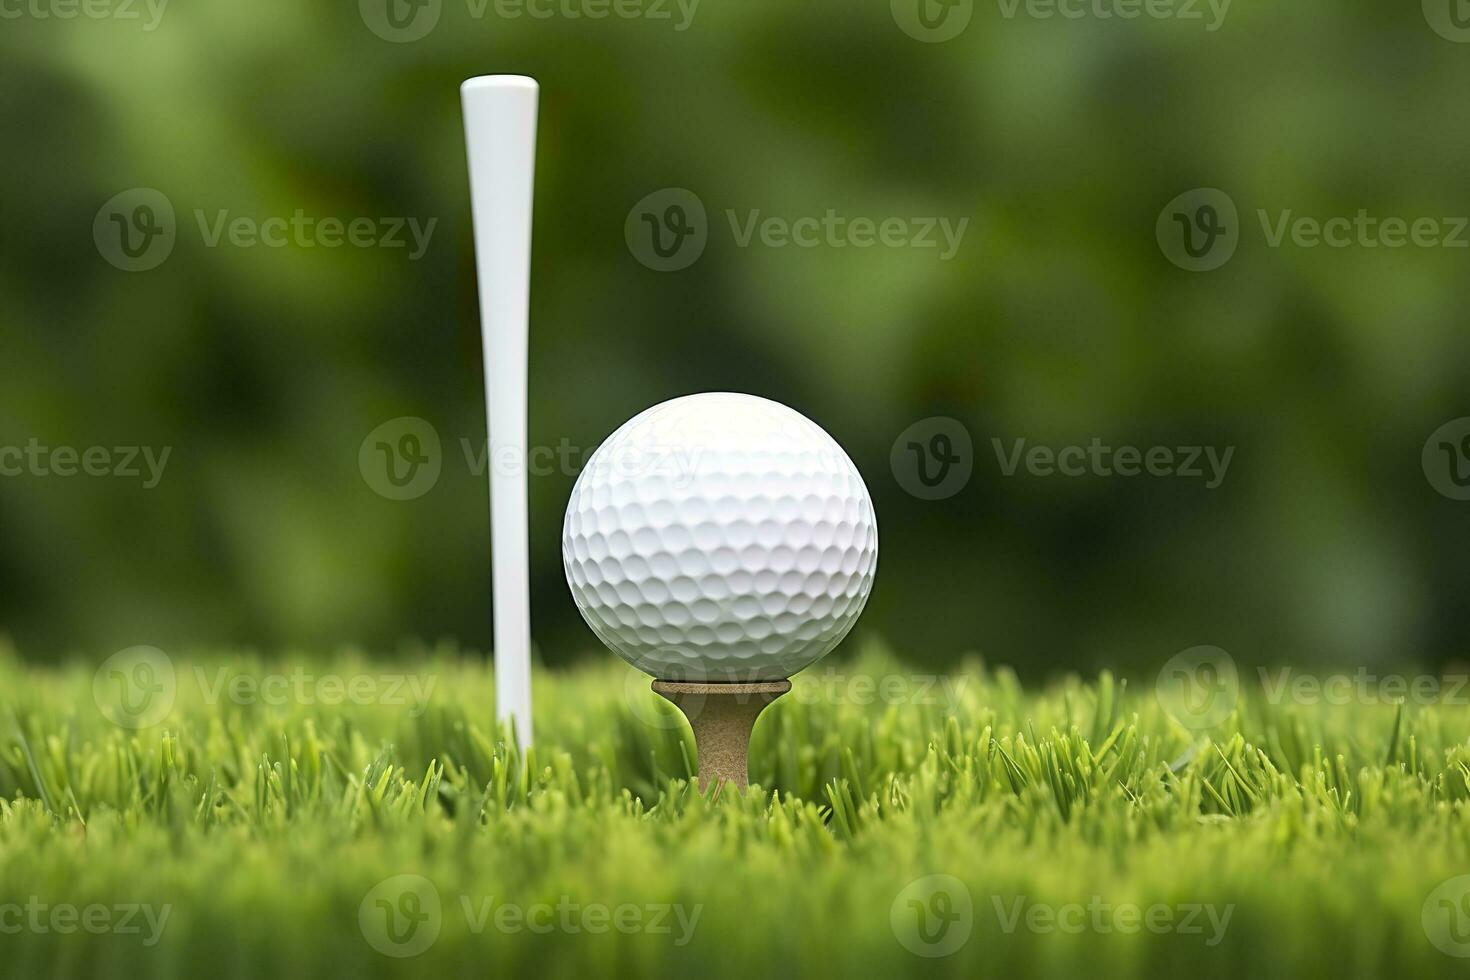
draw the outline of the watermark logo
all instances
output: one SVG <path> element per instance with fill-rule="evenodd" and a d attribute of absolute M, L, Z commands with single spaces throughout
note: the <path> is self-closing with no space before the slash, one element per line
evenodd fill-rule
<path fill-rule="evenodd" d="M 361 18 L 370 31 L 384 40 L 393 43 L 407 43 L 417 41 L 428 35 L 438 24 L 442 11 L 442 0 L 359 0 L 358 6 Z"/>
<path fill-rule="evenodd" d="M 147 187 L 139 187 L 120 192 L 103 204 L 94 218 L 93 238 L 100 255 L 118 269 L 130 272 L 148 271 L 162 264 L 172 252 L 178 234 L 173 204 L 161 191 Z"/>
<path fill-rule="evenodd" d="M 359 908 L 359 926 L 367 942 L 380 953 L 394 958 L 409 958 L 421 954 L 433 945 L 441 931 L 443 919 L 442 905 L 439 893 L 431 881 L 419 875 L 403 874 L 386 879 L 372 888 L 365 896 Z"/>
<path fill-rule="evenodd" d="M 904 430 L 895 441 L 890 452 L 890 466 L 895 478 L 901 487 L 912 496 L 924 500 L 937 500 L 949 498 L 960 492 L 968 483 L 973 472 L 974 450 L 971 435 L 963 423 L 951 417 L 930 417 L 915 423 Z"/>
<path fill-rule="evenodd" d="M 891 0 L 891 12 L 896 25 L 910 37 L 923 43 L 941 43 L 954 39 L 966 30 L 974 14 L 974 0 Z"/>
<path fill-rule="evenodd" d="M 1448 422 L 1437 429 L 1425 443 L 1421 458 L 1423 470 L 1430 485 L 1440 494 L 1454 500 L 1470 500 L 1470 417 L 1463 417 Z"/>
<path fill-rule="evenodd" d="M 917 879 L 906 886 L 895 898 L 890 909 L 890 925 L 899 943 L 910 952 L 925 958 L 942 958 L 953 954 L 967 943 L 973 928 L 974 912 L 971 894 L 964 882 L 952 875 L 934 874 Z"/>
<path fill-rule="evenodd" d="M 177 687 L 177 679 L 173 661 L 164 653 L 155 647 L 137 646 L 117 652 L 102 663 L 94 674 L 93 685 L 94 701 L 103 715 L 118 726 L 135 730 L 149 728 L 165 719 L 173 708 Z"/>
<path fill-rule="evenodd" d="M 438 433 L 430 423 L 420 417 L 404 416 L 384 422 L 367 435 L 360 446 L 358 459 L 360 471 L 365 481 L 373 491 L 390 500 L 412 500 L 427 494 L 438 482 L 442 467 L 442 451 Z"/>
<path fill-rule="evenodd" d="M 1213 646 L 1197 646 L 1178 653 L 1165 663 L 1156 680 L 1156 696 L 1162 708 L 1181 725 L 1192 730 L 1208 729 L 1224 721 L 1235 709 L 1239 695 L 1239 675 L 1234 659 L 1223 649 Z"/>
<path fill-rule="evenodd" d="M 1449 956 L 1459 958 L 1470 958 L 1470 875 L 1462 875 L 1444 881 L 1431 892 L 1422 906 L 1421 921 L 1426 936 L 1437 949 Z"/>
<path fill-rule="evenodd" d="M 1422 0 L 1424 16 L 1430 27 L 1440 36 L 1450 41 L 1458 43 L 1470 43 L 1470 0 Z"/>
<path fill-rule="evenodd" d="M 625 240 L 632 255 L 647 268 L 661 272 L 679 271 L 688 267 L 700 258 L 706 248 L 709 230 L 707 214 L 702 200 L 691 191 L 683 188 L 666 188 L 645 196 L 631 209 L 625 222 Z"/>
<path fill-rule="evenodd" d="M 1235 203 L 1228 194 L 1216 188 L 1202 187 L 1182 193 L 1166 204 L 1159 214 L 1156 224 L 1156 238 L 1163 255 L 1176 266 L 1191 272 L 1211 271 L 1224 265 L 1234 255 L 1240 239 L 1240 223 Z"/>

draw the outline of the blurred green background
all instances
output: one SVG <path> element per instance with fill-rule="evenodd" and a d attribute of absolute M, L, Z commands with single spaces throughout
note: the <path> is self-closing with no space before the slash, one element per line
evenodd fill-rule
<path fill-rule="evenodd" d="M 562 0 L 545 19 L 458 0 L 386 8 L 387 1 L 168 5 L 62 18 L 65 0 L 27 0 L 0 19 L 0 115 L 7 186 L 0 198 L 0 446 L 172 447 L 162 480 L 23 474 L 0 478 L 0 627 L 33 660 L 146 644 L 321 648 L 447 637 L 484 650 L 490 634 L 487 487 L 462 451 L 485 443 L 482 374 L 458 82 L 489 71 L 534 74 L 542 84 L 531 344 L 532 444 L 587 451 L 638 410 L 677 394 L 724 388 L 774 397 L 813 417 L 849 449 L 875 496 L 881 539 L 878 583 L 861 625 L 919 663 L 942 665 L 971 649 L 1026 672 L 1157 664 L 1187 646 L 1219 644 L 1243 662 L 1446 663 L 1464 655 L 1470 504 L 1438 492 L 1420 459 L 1432 432 L 1470 412 L 1470 249 L 1271 246 L 1258 215 L 1448 217 L 1470 213 L 1470 48 L 1419 5 L 1317 0 L 1193 8 L 1200 18 L 1041 17 L 999 2 L 926 9 L 964 28 L 942 43 L 916 36 L 914 0 L 715 1 L 594 20 L 598 0 Z M 1109 445 L 1236 447 L 1226 479 L 1005 476 L 991 442 L 1084 446 L 1096 436 Z M 742 245 L 727 214 L 796 217 L 969 219 L 960 250 Z M 534 614 L 543 659 L 563 664 L 595 650 L 563 584 L 558 537 L 575 467 L 532 479 Z M 292 217 L 435 221 L 427 248 L 211 246 L 199 219 Z M 1172 198 L 1198 187 L 1221 188 L 1239 209 L 1238 250 L 1213 271 L 1186 272 L 1167 257 L 1155 227 Z M 369 432 L 404 415 L 426 419 L 442 440 L 442 474 L 429 492 L 404 502 L 377 494 L 358 462 Z M 935 415 L 960 420 L 974 441 L 973 475 L 954 496 L 926 501 L 907 492 L 889 459 L 900 432 Z M 707 211 L 708 247 L 687 269 L 651 270 L 623 234 L 634 205 L 666 187 L 692 190 Z M 174 249 L 145 272 L 115 268 L 93 230 L 107 201 L 136 187 L 157 189 L 177 213 Z"/>

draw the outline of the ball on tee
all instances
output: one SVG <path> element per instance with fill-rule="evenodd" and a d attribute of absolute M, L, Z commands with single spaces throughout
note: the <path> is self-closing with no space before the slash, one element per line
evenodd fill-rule
<path fill-rule="evenodd" d="M 796 411 L 766 399 L 735 393 L 705 393 L 678 398 L 652 407 L 623 425 L 596 451 L 575 484 L 563 527 L 563 558 L 569 585 L 583 617 L 606 645 L 635 667 L 665 681 L 744 683 L 784 679 L 824 656 L 848 633 L 869 597 L 876 569 L 877 533 L 871 497 L 851 459 L 825 431 Z"/>

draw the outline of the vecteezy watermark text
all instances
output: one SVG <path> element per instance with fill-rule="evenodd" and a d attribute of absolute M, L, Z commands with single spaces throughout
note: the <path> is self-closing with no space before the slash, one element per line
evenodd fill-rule
<path fill-rule="evenodd" d="M 1134 477 L 1145 476 L 1165 478 L 1203 479 L 1205 488 L 1213 491 L 1223 483 L 1235 451 L 1235 447 L 1195 446 L 1155 446 L 1142 448 L 1128 445 L 1116 447 L 1105 445 L 1100 437 L 1095 437 L 1086 445 L 1070 445 L 1057 448 L 1043 445 L 1028 446 L 1025 438 L 1013 439 L 1008 447 L 999 437 L 991 440 L 998 465 L 1005 476 L 1014 476 L 1023 466 L 1028 474 L 1039 477 L 1062 476 Z"/>
<path fill-rule="evenodd" d="M 828 666 L 819 671 L 814 668 L 804 671 L 792 680 L 791 698 L 801 703 L 866 706 L 876 704 L 888 706 L 898 705 L 935 706 L 950 710 L 956 709 L 972 679 L 964 675 L 903 674 L 899 673 L 876 675 Z"/>
<path fill-rule="evenodd" d="M 1095 436 L 1088 443 L 1057 446 L 1030 444 L 1026 438 L 1006 439 L 991 437 L 991 447 L 1002 476 L 1012 477 L 1023 471 L 1033 477 L 1152 477 L 1202 480 L 1205 489 L 1214 490 L 1224 482 L 1235 454 L 1235 446 L 1184 445 L 1114 446 Z M 950 417 L 933 417 L 908 426 L 895 441 L 890 452 L 890 465 L 896 479 L 905 490 L 919 499 L 938 500 L 953 496 L 967 485 L 973 469 L 975 447 L 965 424 Z"/>
<path fill-rule="evenodd" d="M 85 447 L 44 445 L 34 436 L 23 446 L 0 446 L 0 477 L 73 478 L 77 477 L 141 479 L 143 488 L 151 490 L 159 485 L 174 447 L 128 446 L 95 446 Z"/>
<path fill-rule="evenodd" d="M 1293 667 L 1258 667 L 1254 670 L 1261 698 L 1270 705 L 1389 706 L 1400 704 L 1465 706 L 1470 703 L 1470 676 L 1459 674 L 1383 674 L 1363 665 L 1353 671 L 1317 674 L 1297 672 Z M 1231 654 L 1216 646 L 1197 646 L 1173 655 L 1161 668 L 1156 679 L 1156 695 L 1161 708 L 1184 727 L 1197 730 L 1210 729 L 1226 720 L 1239 706 L 1242 686 L 1250 675 L 1240 670 Z"/>
<path fill-rule="evenodd" d="M 1290 208 L 1273 213 L 1258 208 L 1257 215 L 1268 247 L 1279 248 L 1287 241 L 1297 247 L 1307 249 L 1323 246 L 1336 249 L 1353 247 L 1397 249 L 1405 247 L 1462 249 L 1470 246 L 1466 231 L 1470 218 L 1461 216 L 1431 217 L 1375 216 L 1365 209 L 1359 209 L 1355 215 L 1321 217 L 1298 215 Z"/>
<path fill-rule="evenodd" d="M 314 672 L 298 667 L 288 671 L 255 675 L 222 668 L 211 671 L 195 666 L 192 674 L 206 704 L 215 705 L 227 700 L 235 705 L 315 705 L 334 706 L 346 704 L 400 706 L 406 708 L 407 717 L 418 717 L 425 711 L 438 681 L 436 675 Z"/>
<path fill-rule="evenodd" d="M 614 905 L 581 901 L 563 894 L 554 901 L 520 903 L 486 895 L 460 894 L 454 905 L 471 935 L 480 935 L 490 930 L 506 935 L 531 934 L 601 935 L 610 933 L 667 936 L 672 946 L 683 947 L 691 941 L 703 911 L 703 904 L 688 906 L 678 903 L 622 903 Z M 384 880 L 368 891 L 359 907 L 359 926 L 366 941 L 379 952 L 390 957 L 405 958 L 419 955 L 433 945 L 442 930 L 446 914 L 445 903 L 433 882 L 421 875 L 403 874 Z"/>
<path fill-rule="evenodd" d="M 145 903 L 93 903 L 82 905 L 71 903 L 49 903 L 32 894 L 23 902 L 0 902 L 0 934 L 13 935 L 24 933 L 69 935 L 81 932 L 96 935 L 133 935 L 142 937 L 141 945 L 152 948 L 159 942 L 172 910 L 172 904 L 157 906 Z"/>
<path fill-rule="evenodd" d="M 1001 931 L 1007 935 L 1022 931 L 1037 934 L 1135 934 L 1145 932 L 1160 935 L 1198 936 L 1206 947 L 1215 947 L 1223 941 L 1235 908 L 1233 904 L 1112 902 L 1097 894 L 1082 901 L 1056 903 L 1031 901 L 1026 895 L 1003 896 L 991 895 L 989 903 Z M 968 885 L 950 874 L 931 874 L 910 882 L 895 898 L 890 908 L 890 925 L 899 943 L 915 955 L 933 959 L 952 955 L 967 944 L 973 929 L 976 910 Z"/>
<path fill-rule="evenodd" d="M 359 470 L 370 489 L 390 500 L 415 500 L 432 490 L 442 473 L 445 452 L 437 429 L 426 420 L 415 416 L 404 416 L 386 421 L 372 430 L 359 446 Z M 481 477 L 490 471 L 501 474 L 541 477 L 554 475 L 577 476 L 595 451 L 562 438 L 556 444 L 521 447 L 494 445 L 462 437 L 457 442 L 468 474 Z M 686 486 L 698 470 L 702 454 L 679 447 L 634 446 L 604 460 L 619 475 L 661 476 L 677 486 Z"/>
<path fill-rule="evenodd" d="M 1029 902 L 1024 895 L 1007 900 L 992 895 L 992 904 L 1002 931 L 1010 935 L 1019 929 L 1038 934 L 1065 933 L 1134 934 L 1146 931 L 1157 935 L 1172 934 L 1203 937 L 1204 946 L 1215 947 L 1223 940 L 1235 907 L 1232 903 L 1220 906 L 1209 903 L 1155 903 L 1144 906 L 1129 902 L 1109 903 L 1098 895 L 1093 895 L 1087 901 L 1056 904 Z"/>
<path fill-rule="evenodd" d="M 762 247 L 772 249 L 876 249 L 933 251 L 940 262 L 953 259 L 960 250 L 970 224 L 969 217 L 847 215 L 832 207 L 812 214 L 774 215 L 759 209 L 728 209 L 723 212 L 736 248 Z M 703 255 L 711 231 L 704 202 L 689 189 L 664 188 L 640 199 L 627 214 L 624 229 L 625 241 L 633 258 L 654 271 L 676 271 L 689 267 Z"/>
<path fill-rule="evenodd" d="M 1134 21 L 1142 19 L 1180 22 L 1187 25 L 1201 25 L 1208 34 L 1222 28 L 1233 0 L 996 0 L 997 11 L 1004 20 L 1012 21 L 1017 19 L 1083 21 Z M 942 43 L 956 38 L 966 30 L 974 16 L 977 0 L 890 0 L 892 17 L 899 29 L 916 40 L 927 43 Z"/>
<path fill-rule="evenodd" d="M 671 25 L 675 33 L 687 31 L 692 24 L 701 0 L 464 0 L 465 12 L 470 19 L 478 22 L 493 14 L 496 21 L 546 21 L 554 19 L 576 21 L 635 20 Z M 444 0 L 358 0 L 359 14 L 368 29 L 382 39 L 394 43 L 410 43 L 423 39 L 437 27 L 443 12 Z"/>
<path fill-rule="evenodd" d="M 968 216 L 953 220 L 947 217 L 887 217 L 879 219 L 862 216 L 849 217 L 829 208 L 822 215 L 788 216 L 765 215 L 757 208 L 742 213 L 728 208 L 725 213 L 736 247 L 747 248 L 756 240 L 764 247 L 776 249 L 791 247 L 802 249 L 835 248 L 938 249 L 938 260 L 947 262 L 957 254 L 970 223 Z"/>
<path fill-rule="evenodd" d="M 1268 248 L 1394 250 L 1406 248 L 1427 249 L 1470 249 L 1470 217 L 1450 215 L 1380 215 L 1361 207 L 1351 214 L 1304 215 L 1291 208 L 1272 210 L 1257 208 L 1256 216 L 1264 243 Z M 1244 231 L 1234 199 L 1218 188 L 1199 187 L 1176 196 L 1159 212 L 1155 228 L 1160 251 L 1174 264 L 1189 271 L 1202 272 L 1220 268 L 1233 257 Z"/>
<path fill-rule="evenodd" d="M 401 250 L 410 262 L 421 259 L 429 247 L 439 218 L 317 216 L 297 207 L 290 215 L 243 215 L 226 208 L 209 211 L 197 207 L 192 213 L 199 237 L 204 247 L 334 249 L 343 248 Z M 112 265 L 130 273 L 155 269 L 173 252 L 180 230 L 172 200 L 155 188 L 139 187 L 120 192 L 103 204 L 94 218 L 93 235 L 98 252 Z"/>
<path fill-rule="evenodd" d="M 218 247 L 223 241 L 236 248 L 284 248 L 288 246 L 334 249 L 345 245 L 357 248 L 409 249 L 407 259 L 415 262 L 425 254 L 438 220 L 433 217 L 422 223 L 417 217 L 354 218 L 314 217 L 297 208 L 290 217 L 273 216 L 262 219 L 244 215 L 233 216 L 228 209 L 218 210 L 211 216 L 201 209 L 194 212 L 202 241 L 209 248 Z"/>
<path fill-rule="evenodd" d="M 248 672 L 222 667 L 211 670 L 196 665 L 188 672 L 178 670 L 172 658 L 156 647 L 141 646 L 119 651 L 100 664 L 93 676 L 93 698 L 100 712 L 117 726 L 135 730 L 149 728 L 166 720 L 171 714 L 182 684 L 193 681 L 200 701 L 211 706 L 227 702 L 240 706 L 299 706 L 379 705 L 403 708 L 408 717 L 420 717 L 426 710 L 439 680 L 436 674 L 357 671 L 316 671 L 297 666 L 283 671 Z"/>
<path fill-rule="evenodd" d="M 1391 704 L 1405 702 L 1421 705 L 1470 705 L 1470 675 L 1431 675 L 1379 674 L 1361 666 L 1351 674 L 1339 673 L 1322 676 L 1295 672 L 1291 667 L 1272 669 L 1261 667 L 1258 672 L 1264 698 L 1273 705 L 1288 701 L 1297 705 L 1326 704 L 1333 706 Z"/>
<path fill-rule="evenodd" d="M 1142 18 L 1157 20 L 1175 20 L 1185 22 L 1202 22 L 1205 32 L 1213 33 L 1222 27 L 1233 0 L 996 0 L 1001 13 L 1006 20 L 1013 20 L 1019 15 L 1038 20 L 1062 19 L 1067 20 L 1117 20 L 1130 21 Z"/>
<path fill-rule="evenodd" d="M 470 931 L 478 935 L 493 926 L 496 932 L 507 934 L 526 932 L 542 935 L 557 932 L 568 934 L 640 933 L 670 935 L 672 946 L 681 947 L 690 943 L 704 906 L 661 903 L 643 904 L 623 903 L 613 906 L 600 903 L 580 903 L 563 894 L 555 903 L 522 904 L 498 900 L 493 896 L 474 897 L 462 894 L 460 904 Z"/>
<path fill-rule="evenodd" d="M 677 34 L 690 29 L 701 0 L 465 0 L 470 17 L 482 20 L 491 9 L 499 19 L 512 20 L 523 18 L 534 20 L 603 20 L 612 19 L 669 22 Z"/>
<path fill-rule="evenodd" d="M 0 20 L 15 20 L 26 19 L 68 21 L 80 18 L 93 21 L 112 20 L 122 22 L 138 22 L 143 32 L 150 33 L 158 28 L 170 0 L 0 0 Z"/>

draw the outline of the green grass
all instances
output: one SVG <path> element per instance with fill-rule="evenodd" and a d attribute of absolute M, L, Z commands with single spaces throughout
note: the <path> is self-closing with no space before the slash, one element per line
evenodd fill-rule
<path fill-rule="evenodd" d="M 161 723 L 135 732 L 112 724 L 94 699 L 94 664 L 46 671 L 0 654 L 0 946 L 4 976 L 328 976 L 585 977 L 610 974 L 682 977 L 820 976 L 1339 976 L 1452 974 L 1466 966 L 1431 944 L 1421 916 L 1436 886 L 1470 870 L 1470 711 L 1462 706 L 1273 706 L 1255 689 L 1226 721 L 1205 733 L 1180 726 L 1157 705 L 1150 680 L 1128 687 L 1106 676 L 1026 692 L 1010 673 L 973 663 L 931 685 L 878 649 L 822 666 L 764 715 L 752 747 L 751 794 L 705 799 L 688 784 L 688 730 L 639 679 L 609 657 L 537 677 L 537 746 L 522 757 L 489 724 L 493 680 L 479 659 L 448 652 L 262 662 L 237 656 L 174 657 L 177 694 Z M 230 674 L 258 677 L 297 670 L 374 680 L 407 670 L 432 687 L 426 704 L 325 704 L 312 690 L 269 699 L 209 695 Z M 914 955 L 910 882 L 939 873 L 959 879 L 973 906 L 969 938 L 946 958 Z M 440 912 L 399 937 L 437 937 L 415 958 L 384 956 L 380 898 L 409 913 L 398 875 L 422 876 L 440 897 Z M 134 904 L 169 913 L 155 944 L 143 914 L 140 933 L 58 931 L 46 917 L 57 908 Z M 1221 934 L 1199 913 L 1200 933 L 1163 930 L 1164 912 L 1183 919 L 1195 904 L 1229 917 Z M 1160 906 L 1156 932 L 1121 932 L 1116 908 Z M 540 933 L 495 916 L 502 905 L 532 913 Z M 964 896 L 952 886 L 928 907 L 955 910 Z M 1059 909 L 1067 930 L 1026 926 Z M 40 903 L 43 926 L 17 923 Z"/>

